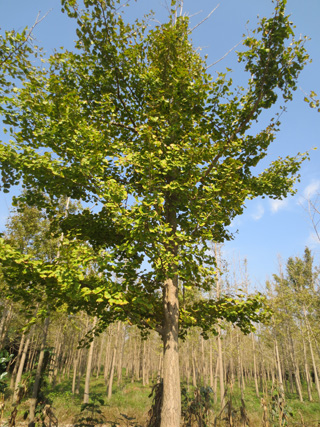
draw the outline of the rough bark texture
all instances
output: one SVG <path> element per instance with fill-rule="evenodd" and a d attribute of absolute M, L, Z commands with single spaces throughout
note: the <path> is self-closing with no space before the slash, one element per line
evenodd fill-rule
<path fill-rule="evenodd" d="M 176 276 L 174 279 L 167 279 L 164 286 L 163 298 L 164 302 L 164 332 L 163 336 L 164 346 L 163 369 L 163 402 L 161 414 L 161 427 L 180 427 L 181 407 L 180 378 L 179 369 L 178 336 L 179 305 L 178 298 L 178 280 Z"/>

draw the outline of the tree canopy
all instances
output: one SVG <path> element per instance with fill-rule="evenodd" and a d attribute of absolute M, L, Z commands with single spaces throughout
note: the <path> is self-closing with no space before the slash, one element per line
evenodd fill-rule
<path fill-rule="evenodd" d="M 180 334 L 187 326 L 196 325 L 212 331 L 218 318 L 227 318 L 249 332 L 251 322 L 265 318 L 260 295 L 247 299 L 224 296 L 220 300 L 196 301 L 179 307 L 179 289 L 199 288 L 206 293 L 215 282 L 215 259 L 210 244 L 232 238 L 228 229 L 233 218 L 243 212 L 245 201 L 260 196 L 282 198 L 292 191 L 304 155 L 275 160 L 259 175 L 255 168 L 264 157 L 279 128 L 279 118 L 276 114 L 267 127 L 255 135 L 250 129 L 263 111 L 274 106 L 280 96 L 284 102 L 291 100 L 298 76 L 308 58 L 304 46 L 304 39 L 295 40 L 291 22 L 285 12 L 286 0 L 277 0 L 273 17 L 262 19 L 257 29 L 243 40 L 243 48 L 237 55 L 248 76 L 247 88 L 237 86 L 225 71 L 211 76 L 205 61 L 193 47 L 188 17 L 177 13 L 179 4 L 171 2 L 171 12 L 167 23 L 154 26 L 148 18 L 129 24 L 118 0 L 85 0 L 80 4 L 73 0 L 62 0 L 63 11 L 77 21 L 77 38 L 74 51 L 57 51 L 48 58 L 42 57 L 45 66 L 29 65 L 14 75 L 15 79 L 7 89 L 2 112 L 12 140 L 2 145 L 0 155 L 3 188 L 7 191 L 13 183 L 23 182 L 24 195 L 19 199 L 45 210 L 52 219 L 57 222 L 66 235 L 64 259 L 35 267 L 36 259 L 22 258 L 3 241 L 2 261 L 8 280 L 16 264 L 29 265 L 21 272 L 52 280 L 67 294 L 72 308 L 85 306 L 107 322 L 120 318 L 158 330 L 163 336 L 165 348 L 175 348 L 179 331 L 178 320 L 180 316 Z M 70 213 L 67 217 L 57 215 L 57 207 L 61 196 L 79 200 L 87 206 L 82 212 Z M 93 277 L 85 273 L 90 262 L 96 262 L 100 274 Z M 177 424 L 167 420 L 166 427 Z M 17 57 L 25 58 L 23 50 Z"/>

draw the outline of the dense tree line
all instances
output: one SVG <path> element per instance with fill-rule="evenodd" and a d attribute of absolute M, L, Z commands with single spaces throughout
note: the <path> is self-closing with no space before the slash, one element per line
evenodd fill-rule
<path fill-rule="evenodd" d="M 311 251 L 306 247 L 303 256 L 288 259 L 285 265 L 279 265 L 279 271 L 266 285 L 266 296 L 272 315 L 265 324 L 256 325 L 256 331 L 246 335 L 234 325 L 221 321 L 215 335 L 205 334 L 199 326 L 191 328 L 180 343 L 180 383 L 189 391 L 203 388 L 211 391 L 213 402 L 222 409 L 230 404 L 230 395 L 235 387 L 241 395 L 241 404 L 245 408 L 248 387 L 254 390 L 257 402 L 270 405 L 275 394 L 283 403 L 279 404 L 279 412 L 286 401 L 286 396 L 293 396 L 300 401 L 320 402 L 319 374 L 320 364 L 319 311 L 320 303 L 318 269 L 314 266 Z M 7 388 L 3 397 L 7 406 L 12 402 L 19 406 L 20 401 L 30 398 L 30 410 L 37 414 L 37 409 L 45 400 L 41 388 L 53 388 L 64 381 L 69 381 L 71 394 L 76 395 L 82 393 L 81 398 L 85 404 L 90 402 L 90 382 L 95 378 L 103 378 L 106 398 L 111 399 L 113 389 L 129 382 L 138 382 L 147 387 L 161 382 L 163 373 L 163 355 L 161 338 L 157 332 L 147 334 L 127 322 L 118 321 L 103 329 L 99 329 L 99 320 L 83 312 L 71 314 L 66 305 L 49 313 L 47 300 L 42 298 L 33 304 L 27 299 L 24 304 L 11 293 L 7 283 L 1 278 L 0 348 L 13 358 L 7 363 Z M 25 251 L 36 251 L 39 257 L 55 256 L 53 248 L 58 251 L 61 238 L 44 239 L 44 235 L 48 235 L 48 224 L 40 213 L 33 208 L 25 208 L 12 215 L 7 227 L 6 237 Z M 211 298 L 213 294 L 237 292 L 240 287 L 245 293 L 250 286 L 246 271 L 246 261 L 238 267 L 221 259 L 220 247 L 215 245 L 216 258 L 220 260 L 220 274 L 215 284 L 204 298 Z M 201 298 L 200 292 L 185 294 L 185 298 Z M 46 385 L 40 385 L 45 376 Z M 39 385 L 35 388 L 37 377 Z"/>

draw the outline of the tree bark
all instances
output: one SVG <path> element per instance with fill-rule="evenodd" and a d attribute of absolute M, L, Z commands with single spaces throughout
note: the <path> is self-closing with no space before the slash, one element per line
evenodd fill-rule
<path fill-rule="evenodd" d="M 81 356 L 82 349 L 80 348 L 81 349 L 77 349 L 76 355 L 74 359 L 73 367 L 73 371 L 72 390 L 72 394 L 74 395 L 76 392 L 76 385 L 77 375 L 79 367 Z"/>
<path fill-rule="evenodd" d="M 85 404 L 89 403 L 89 398 L 90 380 L 92 364 L 93 355 L 94 343 L 94 331 L 93 333 L 93 338 L 90 344 L 88 355 L 86 373 L 83 403 Z M 94 330 L 95 327 L 97 323 L 97 317 L 95 317 L 93 323 L 92 329 Z"/>
<path fill-rule="evenodd" d="M 119 320 L 118 324 L 115 339 L 113 353 L 112 361 L 111 363 L 109 379 L 108 384 L 107 398 L 110 399 L 112 395 L 112 387 L 113 383 L 114 373 L 116 358 L 118 343 L 120 331 L 121 322 Z"/>
<path fill-rule="evenodd" d="M 276 363 L 278 375 L 278 380 L 280 392 L 281 398 L 282 396 L 283 401 L 285 400 L 285 396 L 284 391 L 282 374 L 281 365 L 279 354 L 277 339 L 275 337 L 274 339 L 275 353 L 276 359 Z"/>
<path fill-rule="evenodd" d="M 7 330 L 13 313 L 12 310 L 12 302 L 10 305 L 5 304 L 1 318 L 0 323 L 0 348 L 3 348 L 4 346 L 6 335 Z"/>
<path fill-rule="evenodd" d="M 107 333 L 103 333 L 101 340 L 100 347 L 97 364 L 96 377 L 97 379 L 99 376 L 101 371 L 102 361 L 102 357 L 105 344 L 106 334 Z"/>
<path fill-rule="evenodd" d="M 290 355 L 294 371 L 294 376 L 296 387 L 297 393 L 299 397 L 300 402 L 303 402 L 302 388 L 301 384 L 300 375 L 300 371 L 295 352 L 295 349 L 294 344 L 291 333 L 288 329 L 288 336 L 290 343 L 291 348 Z"/>
<path fill-rule="evenodd" d="M 311 402 L 313 401 L 311 385 L 311 381 L 308 363 L 307 358 L 307 354 L 305 341 L 303 337 L 302 336 L 303 347 L 304 359 L 305 373 L 307 385 L 308 397 L 309 401 Z"/>
<path fill-rule="evenodd" d="M 311 339 L 310 328 L 309 330 L 310 326 L 307 316 L 307 312 L 305 306 L 303 306 L 304 318 L 306 326 L 307 334 L 307 338 L 309 346 L 312 363 L 315 381 L 318 397 L 319 401 L 320 399 L 320 386 L 318 374 L 312 344 Z"/>
<path fill-rule="evenodd" d="M 170 278 L 165 281 L 163 292 L 164 312 L 164 319 L 163 342 L 164 347 L 163 366 L 163 401 L 161 415 L 161 427 L 180 427 L 181 409 L 180 376 L 179 369 L 178 330 L 179 311 L 178 290 L 178 277 L 174 275 L 174 278 Z"/>
<path fill-rule="evenodd" d="M 35 379 L 32 392 L 32 396 L 30 400 L 29 422 L 28 427 L 35 427 L 35 413 L 37 402 L 40 386 L 41 379 L 43 368 L 45 352 L 45 348 L 46 344 L 48 331 L 50 321 L 48 316 L 45 320 L 44 325 L 43 336 L 40 353 L 37 367 Z"/>
<path fill-rule="evenodd" d="M 15 380 L 14 391 L 13 398 L 13 402 L 14 404 L 17 400 L 18 396 L 18 390 L 19 384 L 21 381 L 23 371 L 26 359 L 27 354 L 29 347 L 31 339 L 31 336 L 33 332 L 34 327 L 32 327 L 30 331 L 24 344 L 24 345 L 20 361 L 19 366 Z"/>
<path fill-rule="evenodd" d="M 254 375 L 255 387 L 256 395 L 258 398 L 260 397 L 259 392 L 258 382 L 257 371 L 256 355 L 255 348 L 255 341 L 253 333 L 251 333 L 252 340 L 253 352 L 253 361 Z"/>
<path fill-rule="evenodd" d="M 21 358 L 23 349 L 24 349 L 25 337 L 25 333 L 23 333 L 20 341 L 19 348 L 13 371 L 11 376 L 10 383 L 10 389 L 14 389 L 15 382 L 15 378 L 17 374 L 20 363 Z"/>

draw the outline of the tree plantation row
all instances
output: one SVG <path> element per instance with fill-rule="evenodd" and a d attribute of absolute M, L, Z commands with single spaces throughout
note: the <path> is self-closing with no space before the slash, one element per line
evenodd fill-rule
<path fill-rule="evenodd" d="M 240 329 L 224 322 L 220 323 L 219 334 L 204 339 L 199 328 L 192 328 L 180 344 L 180 378 L 182 386 L 182 403 L 183 425 L 243 425 L 260 426 L 297 425 L 313 426 L 319 422 L 320 388 L 319 291 L 316 270 L 313 266 L 310 252 L 307 248 L 303 258 L 289 259 L 287 263 L 267 286 L 267 298 L 273 314 L 268 324 L 258 325 L 255 333 L 244 335 Z M 27 320 L 25 306 L 2 298 L 1 303 L 1 326 L 0 335 L 3 361 L 7 356 L 7 362 L 2 365 L 2 371 L 8 374 L 1 379 L 2 395 L 2 418 L 12 424 L 22 420 L 24 414 L 34 410 L 36 420 L 48 423 L 58 419 L 60 423 L 80 423 L 81 416 L 92 414 L 92 408 L 101 411 L 100 422 L 112 425 L 124 425 L 157 426 L 161 420 L 156 410 L 156 393 L 150 396 L 152 387 L 161 387 L 163 371 L 163 354 L 160 336 L 155 332 L 143 337 L 138 328 L 120 321 L 108 326 L 98 337 L 93 334 L 98 320 L 83 313 L 70 316 L 62 309 L 44 320 L 38 319 L 26 329 Z M 245 285 L 238 279 L 228 280 L 228 271 L 221 281 L 221 291 L 230 292 L 232 288 Z M 39 385 L 35 396 L 34 387 L 38 375 Z M 7 291 L 2 283 L 2 296 Z"/>
<path fill-rule="evenodd" d="M 261 18 L 256 29 L 248 30 L 236 54 L 245 85 L 239 85 L 231 76 L 231 70 L 221 71 L 208 65 L 192 42 L 192 26 L 183 1 L 170 0 L 166 23 L 161 23 L 150 13 L 140 19 L 131 16 L 120 0 L 61 0 L 61 10 L 76 27 L 76 39 L 71 50 L 60 48 L 49 55 L 34 43 L 33 28 L 0 34 L 0 109 L 4 130 L 0 151 L 1 187 L 6 193 L 18 184 L 22 191 L 12 199 L 17 211 L 10 219 L 7 231 L 0 239 L 3 337 L 19 318 L 25 334 L 13 326 L 12 342 L 22 351 L 15 363 L 3 358 L 1 364 L 15 370 L 13 383 L 23 371 L 30 378 L 28 423 L 30 427 L 35 425 L 47 373 L 52 384 L 74 374 L 73 392 L 85 371 L 83 419 L 100 411 L 100 398 L 90 402 L 89 382 L 93 363 L 95 376 L 105 370 L 109 397 L 115 380 L 119 387 L 141 376 L 145 384 L 151 376 L 160 380 L 153 389 L 154 402 L 149 417 L 151 426 L 179 427 L 183 419 L 186 425 L 224 422 L 223 417 L 231 424 L 234 417 L 232 394 L 236 383 L 240 393 L 239 422 L 248 424 L 245 406 L 245 388 L 253 379 L 258 380 L 256 393 L 263 397 L 263 421 L 267 426 L 276 416 L 281 426 L 288 421 L 284 388 L 296 388 L 300 401 L 308 385 L 308 400 L 318 388 L 316 328 L 311 321 L 317 310 L 306 296 L 317 290 L 313 280 L 294 287 L 289 274 L 276 278 L 268 296 L 249 292 L 247 282 L 227 281 L 218 245 L 233 238 L 230 228 L 232 220 L 243 213 L 246 201 L 261 197 L 280 199 L 294 193 L 301 163 L 309 157 L 307 153 L 275 159 L 260 171 L 259 164 L 267 155 L 269 145 L 275 142 L 285 104 L 292 100 L 300 73 L 309 60 L 304 37 L 295 38 L 294 26 L 286 12 L 286 0 L 276 0 L 270 17 Z M 293 308 L 275 308 L 281 320 L 271 316 L 271 308 L 287 285 Z M 65 334 L 72 329 L 89 333 L 89 352 L 76 350 L 77 332 L 67 339 Z M 254 335 L 255 324 L 270 322 L 260 335 Z M 211 395 L 221 409 L 213 415 L 210 411 Z M 24 393 L 13 387 L 16 405 Z M 192 399 L 189 394 L 192 380 L 197 387 Z M 51 356 L 46 349 L 49 338 L 54 349 Z M 148 341 L 140 341 L 135 328 L 139 329 Z M 310 254 L 307 250 L 303 265 L 310 264 Z M 124 424 L 135 423 L 124 414 Z"/>

